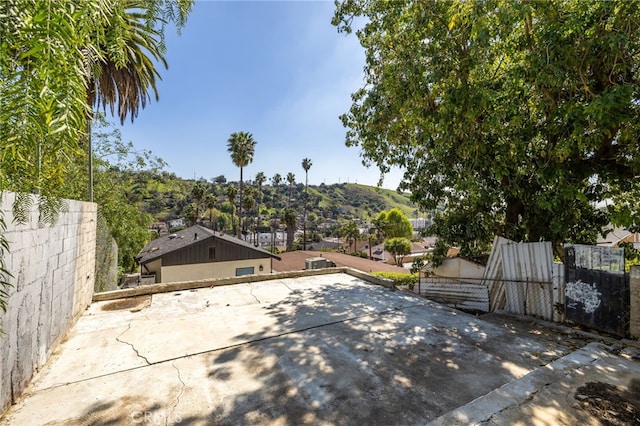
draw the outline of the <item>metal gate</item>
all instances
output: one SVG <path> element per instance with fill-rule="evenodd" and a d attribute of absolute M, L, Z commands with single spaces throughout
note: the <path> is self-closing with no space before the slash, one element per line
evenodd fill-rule
<path fill-rule="evenodd" d="M 620 248 L 601 247 L 582 245 L 573 245 L 565 248 L 565 301 L 566 319 L 593 329 L 624 337 L 628 334 L 629 314 L 629 282 L 625 273 L 624 264 L 624 251 Z"/>

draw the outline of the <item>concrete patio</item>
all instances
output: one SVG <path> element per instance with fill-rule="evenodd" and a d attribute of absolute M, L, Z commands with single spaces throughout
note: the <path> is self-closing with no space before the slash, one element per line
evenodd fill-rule
<path fill-rule="evenodd" d="M 586 373 L 625 387 L 630 380 L 640 379 L 640 365 L 633 347 L 613 353 L 605 346 L 524 323 L 515 324 L 502 317 L 475 317 L 400 291 L 392 291 L 344 273 L 337 273 L 180 291 L 93 303 L 27 390 L 25 396 L 4 415 L 1 425 L 229 424 L 327 424 L 352 425 L 371 424 L 514 424 L 537 424 L 560 419 L 557 423 L 591 420 L 586 413 L 571 409 L 570 398 L 576 385 L 588 379 Z"/>

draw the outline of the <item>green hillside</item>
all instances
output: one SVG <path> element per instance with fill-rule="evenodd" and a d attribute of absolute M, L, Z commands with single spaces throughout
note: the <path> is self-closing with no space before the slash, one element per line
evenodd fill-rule
<path fill-rule="evenodd" d="M 338 219 L 338 218 L 357 217 L 365 219 L 377 215 L 380 211 L 398 207 L 409 217 L 414 217 L 417 208 L 410 200 L 408 195 L 391 190 L 358 184 L 344 183 L 327 185 L 309 185 L 308 211 L 314 213 L 319 217 Z M 134 177 L 135 185 L 131 190 L 135 195 L 134 199 L 138 200 L 141 209 L 152 214 L 158 221 L 185 216 L 189 205 L 194 203 L 191 190 L 197 182 L 192 179 L 182 179 L 173 174 L 164 172 L 160 174 L 140 174 Z M 276 215 L 287 206 L 302 211 L 304 204 L 304 184 L 296 183 L 291 187 L 284 183 L 276 187 L 266 184 L 262 186 L 261 198 L 258 194 L 258 190 L 252 182 L 245 182 L 245 189 L 261 202 L 261 212 Z M 207 192 L 215 195 L 219 209 L 229 202 L 224 194 L 227 186 L 232 185 L 238 186 L 237 182 L 214 183 L 200 180 L 207 188 Z M 199 210 L 204 212 L 204 207 Z"/>

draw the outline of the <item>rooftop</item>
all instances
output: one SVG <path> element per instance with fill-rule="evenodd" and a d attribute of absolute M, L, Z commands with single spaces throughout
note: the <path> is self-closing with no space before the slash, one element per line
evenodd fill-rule
<path fill-rule="evenodd" d="M 269 252 L 244 241 L 212 230 L 199 225 L 194 225 L 169 235 L 162 236 L 151 241 L 144 247 L 138 255 L 137 261 L 142 264 L 161 257 L 166 254 L 185 247 L 208 238 L 215 238 L 226 241 L 233 244 L 243 246 L 263 253 L 267 256 L 278 258 L 278 257 Z"/>
<path fill-rule="evenodd" d="M 273 261 L 272 266 L 273 270 L 278 272 L 304 270 L 305 266 L 305 260 L 310 258 L 323 257 L 335 263 L 337 267 L 348 267 L 365 272 L 391 272 L 410 273 L 409 269 L 387 264 L 386 263 L 367 259 L 361 257 L 343 253 L 314 251 L 310 250 L 305 251 L 299 250 L 298 251 L 286 252 L 279 255 L 280 259 Z"/>
<path fill-rule="evenodd" d="M 475 317 L 401 291 L 394 291 L 345 273 L 333 273 L 267 280 L 94 302 L 74 327 L 18 403 L 0 421 L 2 425 L 133 424 L 264 424 L 287 425 L 314 424 L 448 424 L 489 420 L 509 424 L 519 417 L 534 420 L 560 419 L 566 424 L 590 422 L 594 419 L 572 407 L 570 397 L 579 382 L 595 378 L 623 384 L 640 375 L 640 363 L 609 352 L 603 345 L 558 333 L 535 323 L 491 315 Z"/>

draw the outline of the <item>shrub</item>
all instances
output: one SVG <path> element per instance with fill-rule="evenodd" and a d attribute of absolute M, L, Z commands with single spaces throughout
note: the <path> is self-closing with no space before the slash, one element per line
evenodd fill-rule
<path fill-rule="evenodd" d="M 419 275 L 416 273 L 385 272 L 372 272 L 373 275 L 392 280 L 396 286 L 405 286 L 412 290 L 414 289 L 415 285 L 419 279 Z"/>

